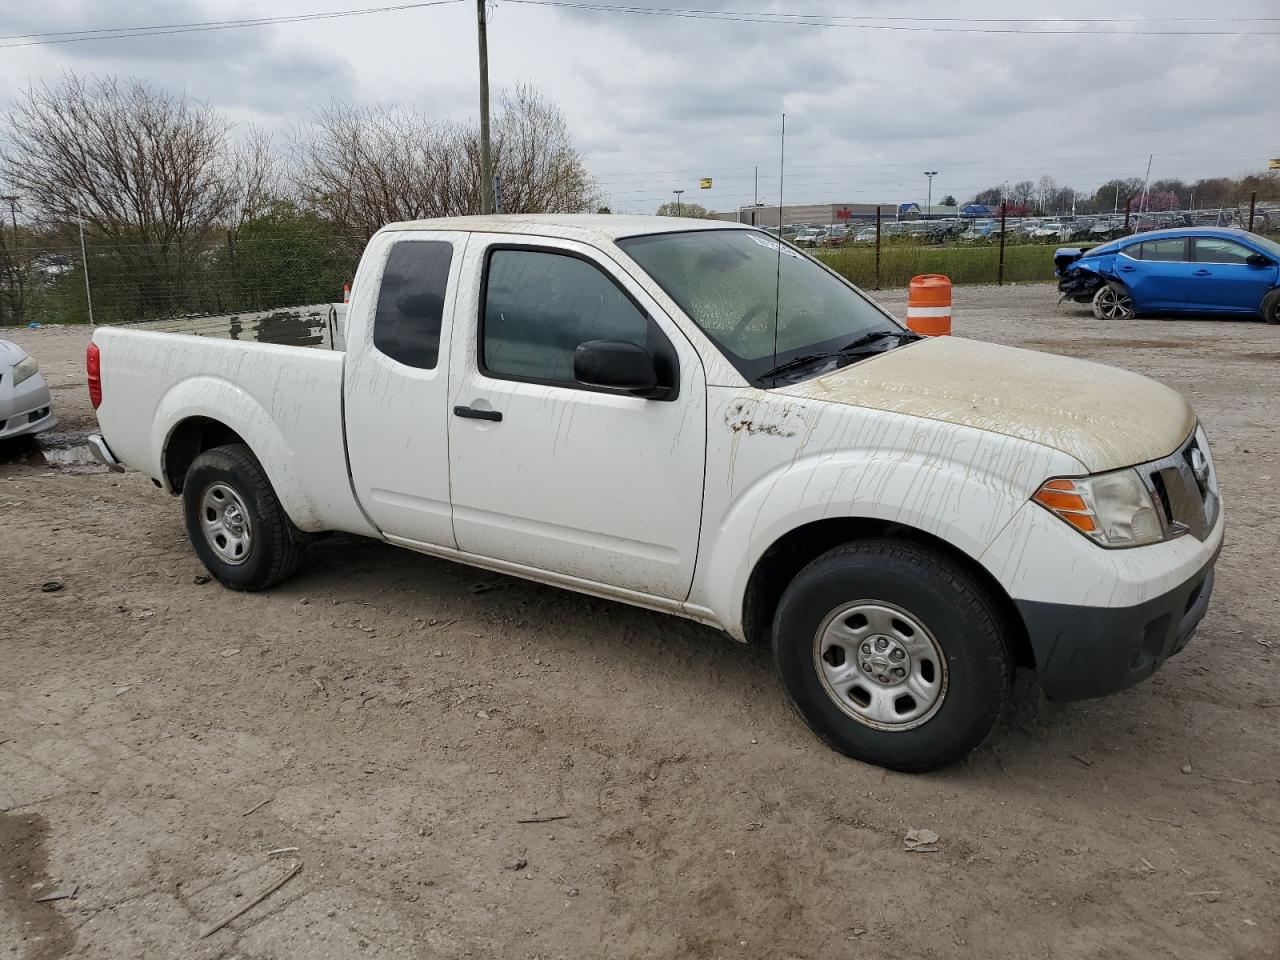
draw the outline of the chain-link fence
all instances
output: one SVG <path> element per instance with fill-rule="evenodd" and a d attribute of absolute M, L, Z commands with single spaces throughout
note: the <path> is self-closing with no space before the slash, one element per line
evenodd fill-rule
<path fill-rule="evenodd" d="M 7 265 L 0 262 L 0 323 L 84 323 L 92 318 L 95 323 L 126 323 L 179 315 L 237 312 L 340 300 L 344 284 L 352 280 L 364 239 L 323 234 L 287 233 L 268 237 L 238 237 L 228 234 L 196 244 L 164 247 L 157 244 L 87 240 L 83 255 L 79 244 L 7 247 Z"/>
<path fill-rule="evenodd" d="M 15 248 L 10 234 L 0 246 L 0 325 L 33 322 L 44 324 L 89 322 L 124 323 L 184 315 L 251 311 L 337 301 L 354 275 L 364 237 L 283 227 L 214 236 L 196 244 L 174 245 L 87 237 L 84 257 L 78 242 L 41 245 L 34 234 L 18 234 L 23 244 Z M 1008 217 L 1002 225 L 999 218 L 896 220 L 847 225 L 842 233 L 804 234 L 797 228 L 783 231 L 788 240 L 812 247 L 811 251 L 849 279 L 866 288 L 900 287 L 922 272 L 945 274 L 956 284 L 1047 282 L 1054 279 L 1053 251 L 1060 246 L 1087 247 L 1129 233 L 1174 226 L 1211 225 L 1247 226 L 1247 210 L 1178 211 L 1079 217 Z M 1266 204 L 1254 210 L 1254 231 L 1274 236 L 1280 229 L 1280 206 Z"/>
<path fill-rule="evenodd" d="M 859 285 L 870 288 L 905 286 L 913 276 L 926 273 L 944 274 L 957 284 L 985 284 L 1053 281 L 1054 273 L 1053 251 L 1064 246 L 1086 248 L 1124 236 L 1158 229 L 1201 226 L 1231 226 L 1249 229 L 1249 209 L 1224 208 L 1086 216 L 992 217 L 896 220 L 854 224 L 836 230 L 797 224 L 783 230 L 783 236 L 812 252 L 838 272 Z M 1253 231 L 1280 239 L 1280 206 L 1260 205 L 1253 210 Z"/>

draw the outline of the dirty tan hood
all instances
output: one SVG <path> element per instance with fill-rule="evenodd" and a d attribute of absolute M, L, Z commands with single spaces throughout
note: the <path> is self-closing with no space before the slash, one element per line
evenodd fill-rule
<path fill-rule="evenodd" d="M 915 343 L 806 382 L 780 389 L 780 393 L 910 415 L 976 428 L 1043 444 L 1075 457 L 1092 473 L 1150 461 L 1170 454 L 1195 426 L 1194 412 L 1180 394 L 1146 377 L 1106 365 L 955 337 L 938 337 Z"/>

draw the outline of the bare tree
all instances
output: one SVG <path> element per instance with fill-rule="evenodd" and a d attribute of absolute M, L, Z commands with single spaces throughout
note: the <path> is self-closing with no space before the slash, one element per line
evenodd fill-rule
<path fill-rule="evenodd" d="M 314 114 L 311 122 L 293 136 L 294 178 L 300 199 L 356 242 L 363 242 L 387 222 L 448 215 L 456 209 L 458 198 L 454 196 L 459 169 L 465 168 L 466 158 L 455 154 L 452 132 L 414 111 L 395 107 L 360 108 L 336 102 Z"/>
<path fill-rule="evenodd" d="M 379 106 L 361 108 L 334 102 L 293 135 L 294 181 L 302 203 L 331 222 L 354 243 L 362 243 L 385 223 L 401 220 L 475 214 L 481 210 L 479 133 L 474 127 L 432 120 L 411 109 Z M 598 191 L 573 144 L 561 110 L 526 84 L 501 96 L 493 128 L 493 155 L 504 212 L 586 212 L 599 206 Z"/>
<path fill-rule="evenodd" d="M 598 186 L 586 169 L 581 156 L 573 145 L 567 122 L 559 107 L 541 95 L 529 83 L 521 83 L 512 91 L 502 93 L 494 134 L 494 168 L 501 181 L 502 206 L 505 213 L 580 213 L 597 209 L 600 201 Z"/>
<path fill-rule="evenodd" d="M 196 251 L 192 247 L 217 227 L 232 228 L 261 206 L 272 180 L 269 141 L 252 130 L 246 138 L 235 138 L 232 124 L 206 104 L 155 89 L 138 79 L 84 79 L 68 73 L 57 86 L 34 85 L 19 96 L 7 115 L 9 145 L 0 156 L 0 173 L 32 202 L 36 222 L 51 225 L 74 221 L 80 211 L 95 237 L 111 241 L 111 254 L 139 278 L 139 311 L 177 307 Z"/>

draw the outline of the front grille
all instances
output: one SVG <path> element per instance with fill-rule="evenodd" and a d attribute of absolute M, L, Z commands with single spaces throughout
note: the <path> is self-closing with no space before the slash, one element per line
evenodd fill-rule
<path fill-rule="evenodd" d="M 1207 444 L 1203 443 L 1203 434 L 1198 428 L 1171 457 L 1144 466 L 1140 472 L 1161 508 L 1170 535 L 1188 533 L 1201 540 L 1206 539 L 1214 527 L 1220 507 L 1216 479 Z"/>

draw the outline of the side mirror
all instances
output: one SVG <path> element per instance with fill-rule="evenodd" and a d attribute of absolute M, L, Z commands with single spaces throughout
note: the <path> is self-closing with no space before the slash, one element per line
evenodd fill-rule
<path fill-rule="evenodd" d="M 1246 258 L 1246 263 L 1251 266 L 1258 267 L 1265 267 L 1272 266 L 1273 262 L 1269 258 L 1262 254 L 1258 253 L 1254 253 Z"/>
<path fill-rule="evenodd" d="M 613 340 L 594 340 L 582 343 L 576 348 L 574 356 L 574 377 L 582 384 L 624 391 L 652 399 L 658 399 L 667 394 L 667 389 L 659 386 L 653 357 L 645 348 L 629 341 Z"/>

